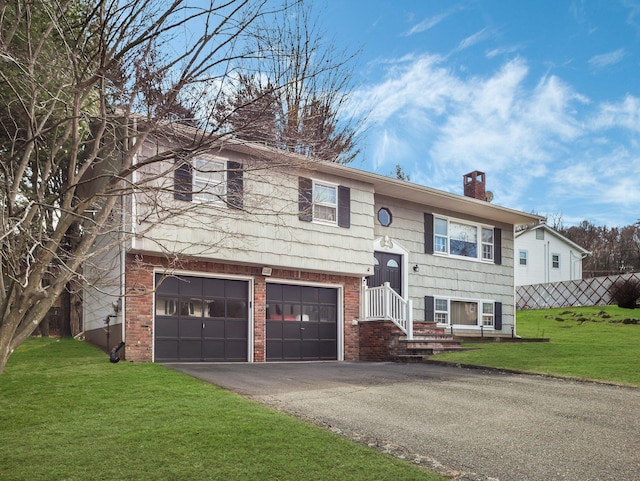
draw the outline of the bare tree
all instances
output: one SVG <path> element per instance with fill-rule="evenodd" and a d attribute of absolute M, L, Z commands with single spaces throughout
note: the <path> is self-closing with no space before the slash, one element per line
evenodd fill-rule
<path fill-rule="evenodd" d="M 241 130 L 249 134 L 250 138 L 289 151 L 333 162 L 348 163 L 359 154 L 357 140 L 363 121 L 349 116 L 349 106 L 353 85 L 352 70 L 355 64 L 356 53 L 340 49 L 324 35 L 310 5 L 300 2 L 293 2 L 288 15 L 281 16 L 278 22 L 266 23 L 264 17 L 260 23 L 259 34 L 252 36 L 252 50 L 259 53 L 258 59 L 245 57 L 245 71 L 252 74 L 237 76 L 238 87 L 225 93 L 223 101 L 214 105 L 214 115 L 221 127 L 232 131 Z"/>
<path fill-rule="evenodd" d="M 209 113 L 222 96 L 235 89 L 242 68 L 258 57 L 278 64 L 288 54 L 275 48 L 284 41 L 301 41 L 300 37 L 289 37 L 286 29 L 287 7 L 273 7 L 268 0 L 234 0 L 202 2 L 143 0 L 132 3 L 109 0 L 82 3 L 75 0 L 18 0 L 0 3 L 0 155 L 1 159 L 0 240 L 2 244 L 0 288 L 0 373 L 14 349 L 30 336 L 69 283 L 107 246 L 95 246 L 98 239 L 109 237 L 113 247 L 131 235 L 120 221 L 123 195 L 147 199 L 149 221 L 168 220 L 182 213 L 173 205 L 162 204 L 163 198 L 181 185 L 161 181 L 178 175 L 181 168 L 199 169 L 190 161 L 198 153 L 220 145 L 234 135 L 241 137 L 242 126 L 228 132 Z M 309 65 L 299 83 L 282 79 L 290 70 L 277 74 L 278 85 L 305 86 L 289 99 L 299 105 L 310 79 L 320 78 Z M 156 149 L 141 156 L 141 149 L 152 140 Z M 253 49 L 256 45 L 270 45 L 269 54 Z M 257 28 L 273 24 L 282 26 L 272 31 Z M 332 88 L 341 87 L 337 73 Z M 341 67 L 332 63 L 323 73 Z"/>

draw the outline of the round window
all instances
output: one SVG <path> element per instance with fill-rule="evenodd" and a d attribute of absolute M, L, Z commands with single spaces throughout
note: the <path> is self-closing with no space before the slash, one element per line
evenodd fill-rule
<path fill-rule="evenodd" d="M 380 224 L 385 227 L 390 225 L 392 221 L 392 215 L 389 209 L 388 209 L 384 207 L 378 210 L 377 217 Z"/>

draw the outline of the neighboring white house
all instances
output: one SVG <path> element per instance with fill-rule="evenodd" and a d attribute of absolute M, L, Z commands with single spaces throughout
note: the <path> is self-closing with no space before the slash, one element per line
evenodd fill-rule
<path fill-rule="evenodd" d="M 515 265 L 515 282 L 516 286 L 558 282 L 582 279 L 582 261 L 590 252 L 563 236 L 558 232 L 545 224 L 541 224 L 526 228 L 516 233 L 515 238 L 515 250 L 517 255 Z"/>

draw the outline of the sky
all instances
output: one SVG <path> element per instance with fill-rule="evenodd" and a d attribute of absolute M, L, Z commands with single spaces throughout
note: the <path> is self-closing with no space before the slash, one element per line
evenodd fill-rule
<path fill-rule="evenodd" d="M 559 221 L 566 228 L 586 220 L 598 226 L 627 226 L 640 219 L 640 0 L 327 0 L 320 12 L 325 33 L 339 45 L 360 51 L 354 75 L 353 113 L 368 114 L 360 144 L 362 152 L 351 166 L 386 175 L 395 175 L 395 166 L 399 163 L 412 182 L 462 195 L 464 174 L 478 170 L 486 173 L 486 184 L 497 205 L 548 216 L 550 226 Z"/>

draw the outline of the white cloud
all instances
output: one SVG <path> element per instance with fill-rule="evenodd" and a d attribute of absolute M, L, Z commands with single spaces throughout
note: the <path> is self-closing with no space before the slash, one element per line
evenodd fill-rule
<path fill-rule="evenodd" d="M 640 190 L 637 186 L 640 172 L 640 118 L 640 98 L 629 95 L 616 102 L 593 103 L 558 76 L 548 75 L 536 79 L 532 77 L 528 62 L 519 57 L 505 63 L 498 69 L 488 74 L 469 77 L 446 67 L 447 58 L 433 55 L 415 56 L 386 64 L 386 74 L 382 80 L 359 91 L 355 96 L 364 108 L 370 109 L 367 134 L 370 157 L 376 171 L 386 174 L 399 162 L 411 176 L 412 181 L 447 191 L 462 193 L 462 175 L 473 170 L 487 172 L 487 188 L 495 193 L 495 203 L 530 212 L 563 214 L 565 222 L 578 222 L 586 218 L 599 224 L 622 225 L 623 219 L 632 216 L 640 203 Z"/>
<path fill-rule="evenodd" d="M 490 32 L 486 27 L 481 30 L 463 39 L 458 45 L 455 51 L 460 51 L 468 48 L 490 37 Z"/>
<path fill-rule="evenodd" d="M 623 60 L 626 55 L 625 49 L 621 48 L 616 50 L 606 53 L 593 56 L 588 61 L 589 66 L 594 69 L 599 70 L 603 69 L 607 67 L 618 63 Z"/>
<path fill-rule="evenodd" d="M 506 47 L 500 47 L 491 49 L 486 52 L 485 55 L 488 59 L 491 59 L 502 55 L 506 55 L 514 53 L 521 49 L 521 45 L 514 45 Z"/>
<path fill-rule="evenodd" d="M 410 30 L 405 33 L 405 36 L 410 36 L 414 34 L 423 32 L 428 30 L 436 26 L 450 15 L 450 13 L 444 13 L 439 15 L 438 15 L 425 19 L 419 23 L 413 26 Z"/>
<path fill-rule="evenodd" d="M 461 10 L 461 7 L 454 7 L 443 13 L 429 17 L 423 20 L 415 25 L 404 34 L 404 36 L 409 36 L 429 30 L 433 28 L 450 16 Z"/>
<path fill-rule="evenodd" d="M 622 101 L 615 103 L 606 102 L 601 105 L 598 112 L 592 122 L 593 129 L 610 129 L 619 127 L 636 132 L 640 132 L 640 99 L 631 95 L 627 95 Z"/>

